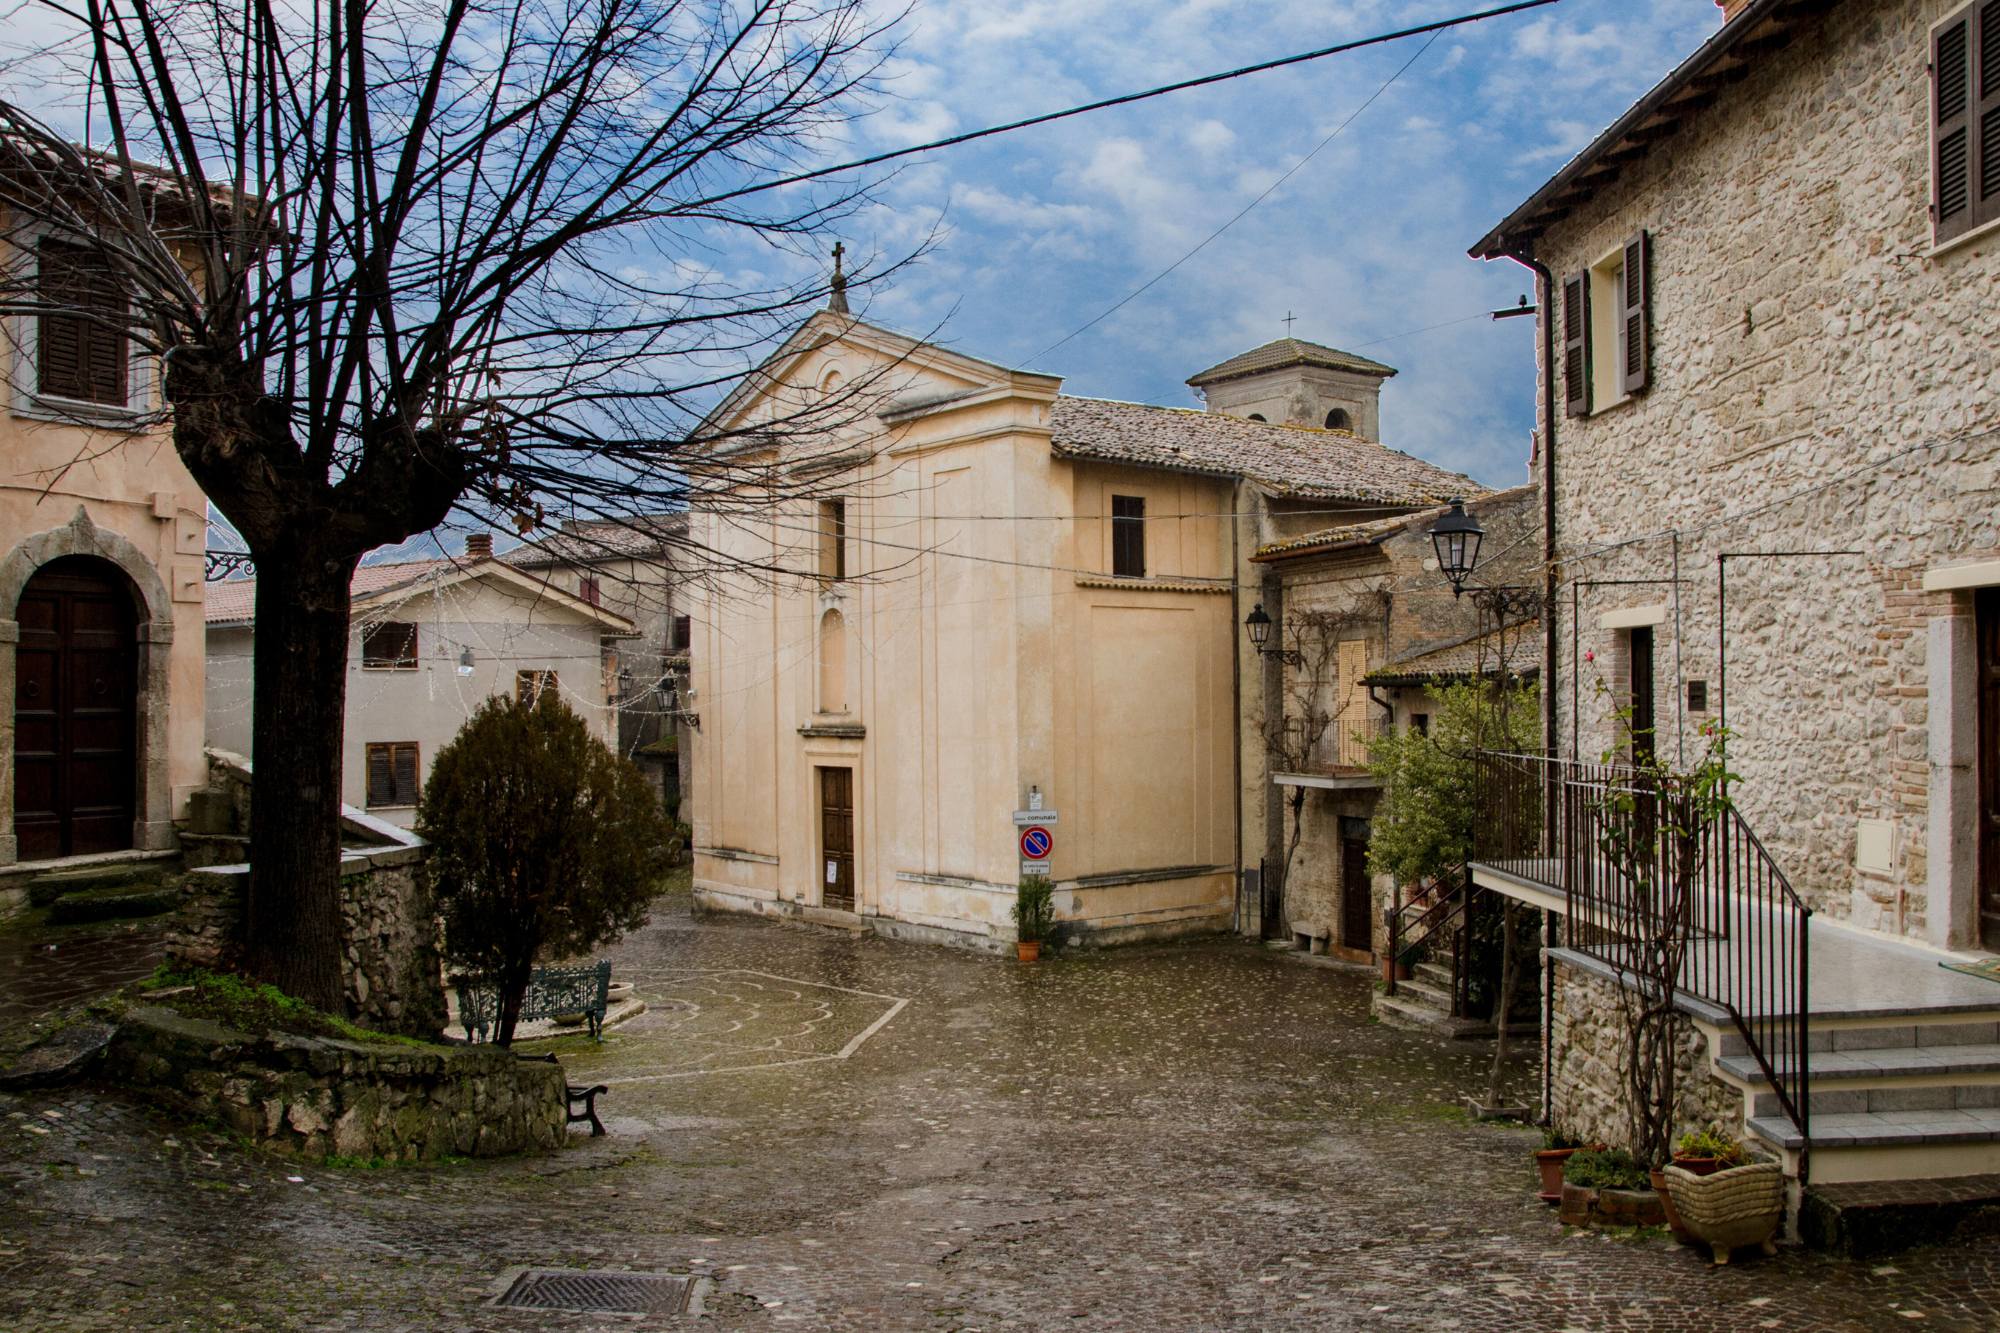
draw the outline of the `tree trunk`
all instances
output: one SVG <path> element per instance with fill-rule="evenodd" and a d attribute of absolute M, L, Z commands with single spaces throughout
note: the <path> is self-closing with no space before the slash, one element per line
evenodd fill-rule
<path fill-rule="evenodd" d="M 347 1013 L 340 878 L 340 816 L 345 694 L 349 654 L 350 583 L 358 558 L 315 558 L 308 539 L 277 553 L 257 551 L 253 678 L 253 786 L 246 952 L 253 972 L 291 994 L 331 1013 Z"/>
<path fill-rule="evenodd" d="M 1288 801 L 1292 816 L 1292 832 L 1285 853 L 1279 878 L 1278 908 L 1279 916 L 1289 931 L 1289 921 L 1285 914 L 1288 895 L 1290 869 L 1302 837 L 1302 815 L 1306 792 L 1305 787 L 1295 787 Z"/>
<path fill-rule="evenodd" d="M 526 992 L 532 979 L 533 968 L 532 955 L 525 965 L 508 967 L 497 980 L 495 1030 L 494 1044 L 501 1047 L 511 1047 L 524 1005 Z"/>
<path fill-rule="evenodd" d="M 1502 962 L 1499 994 L 1493 1014 L 1495 1029 L 1495 1049 L 1489 1076 L 1486 1100 L 1488 1106 L 1500 1105 L 1503 1072 L 1508 1050 L 1508 1028 L 1518 983 L 1517 936 L 1516 904 L 1509 898 L 1502 896 Z"/>

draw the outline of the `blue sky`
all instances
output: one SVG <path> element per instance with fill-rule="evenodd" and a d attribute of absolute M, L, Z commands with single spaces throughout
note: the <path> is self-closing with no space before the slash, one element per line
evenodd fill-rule
<path fill-rule="evenodd" d="M 1414 53 L 1422 38 L 1142 103 L 939 153 L 906 167 L 882 189 L 881 204 L 846 225 L 850 250 L 885 257 L 904 254 L 941 222 L 942 239 L 924 261 L 868 296 L 865 316 L 999 362 L 1062 374 L 1067 392 L 1192 407 L 1187 375 L 1286 332 L 1283 316 L 1296 313 L 1295 335 L 1359 352 L 1399 368 L 1384 394 L 1384 440 L 1498 486 L 1524 480 L 1533 405 L 1533 321 L 1491 322 L 1482 315 L 1531 289 L 1525 269 L 1467 259 L 1465 249 L 1720 25 L 1713 0 L 1563 0 L 1552 7 L 1445 33 L 1395 84 L 1254 211 L 1160 284 L 1056 351 L 1042 353 L 1176 260 L 1304 157 Z M 1463 12 L 1477 0 L 1299 0 L 1258 4 L 1113 0 L 921 0 L 905 25 L 887 100 L 857 128 L 852 149 L 874 151 Z"/>

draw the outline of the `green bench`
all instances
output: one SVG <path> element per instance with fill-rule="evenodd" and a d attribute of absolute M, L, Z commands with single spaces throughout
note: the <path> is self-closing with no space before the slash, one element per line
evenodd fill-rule
<path fill-rule="evenodd" d="M 536 969 L 532 972 L 518 1020 L 523 1023 L 582 1013 L 593 1040 L 601 1040 L 602 1025 L 607 1011 L 611 968 L 609 960 L 601 960 L 593 966 Z M 488 982 L 464 979 L 456 985 L 460 1020 L 469 1042 L 485 1041 L 489 1029 L 497 1025 L 499 992 Z"/>

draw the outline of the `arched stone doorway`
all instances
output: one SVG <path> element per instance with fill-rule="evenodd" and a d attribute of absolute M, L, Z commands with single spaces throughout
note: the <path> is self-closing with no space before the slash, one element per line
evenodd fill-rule
<path fill-rule="evenodd" d="M 28 849 L 15 829 L 16 811 L 34 804 L 17 796 L 18 668 L 26 664 L 23 640 L 24 595 L 43 571 L 59 564 L 71 569 L 89 569 L 117 584 L 132 618 L 124 623 L 127 660 L 131 663 L 129 746 L 126 767 L 130 806 L 116 846 L 158 851 L 175 846 L 167 737 L 173 616 L 167 589 L 152 561 L 122 534 L 96 526 L 81 505 L 69 523 L 25 537 L 0 556 L 0 865 L 62 853 Z"/>
<path fill-rule="evenodd" d="M 123 850 L 132 848 L 136 807 L 138 652 L 136 629 L 141 615 L 130 581 L 111 562 L 88 556 L 67 556 L 42 565 L 29 578 L 18 599 L 14 717 L 14 822 L 20 860 L 34 860 Z"/>

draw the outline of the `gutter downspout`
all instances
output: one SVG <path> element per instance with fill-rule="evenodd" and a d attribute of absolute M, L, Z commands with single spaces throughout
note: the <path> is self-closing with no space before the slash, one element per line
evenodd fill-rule
<path fill-rule="evenodd" d="M 1240 609 L 1241 575 L 1240 534 L 1246 485 L 1240 480 L 1235 484 L 1232 508 L 1235 512 L 1231 520 L 1230 639 L 1232 664 L 1233 752 L 1233 822 L 1235 877 L 1235 934 L 1242 936 L 1244 908 L 1244 872 L 1243 830 L 1245 793 L 1243 787 L 1243 698 L 1242 645 L 1235 635 L 1242 619 Z"/>
<path fill-rule="evenodd" d="M 1544 753 L 1552 759 L 1558 753 L 1559 719 L 1555 681 L 1560 640 L 1557 620 L 1559 583 L 1556 561 L 1555 461 L 1557 436 L 1554 350 L 1556 280 L 1550 269 L 1529 251 L 1511 248 L 1506 255 L 1536 274 L 1539 293 L 1541 344 L 1542 431 L 1541 439 L 1543 530 L 1543 605 L 1544 667 L 1541 682 Z M 1545 951 L 1554 946 L 1555 912 L 1544 911 L 1542 939 L 1544 949 L 1542 1027 L 1543 1062 L 1541 1124 L 1553 1123 L 1553 1037 L 1555 966 Z M 1559 856 L 1556 768 L 1552 763 L 1544 765 L 1544 839 L 1550 855 Z"/>

